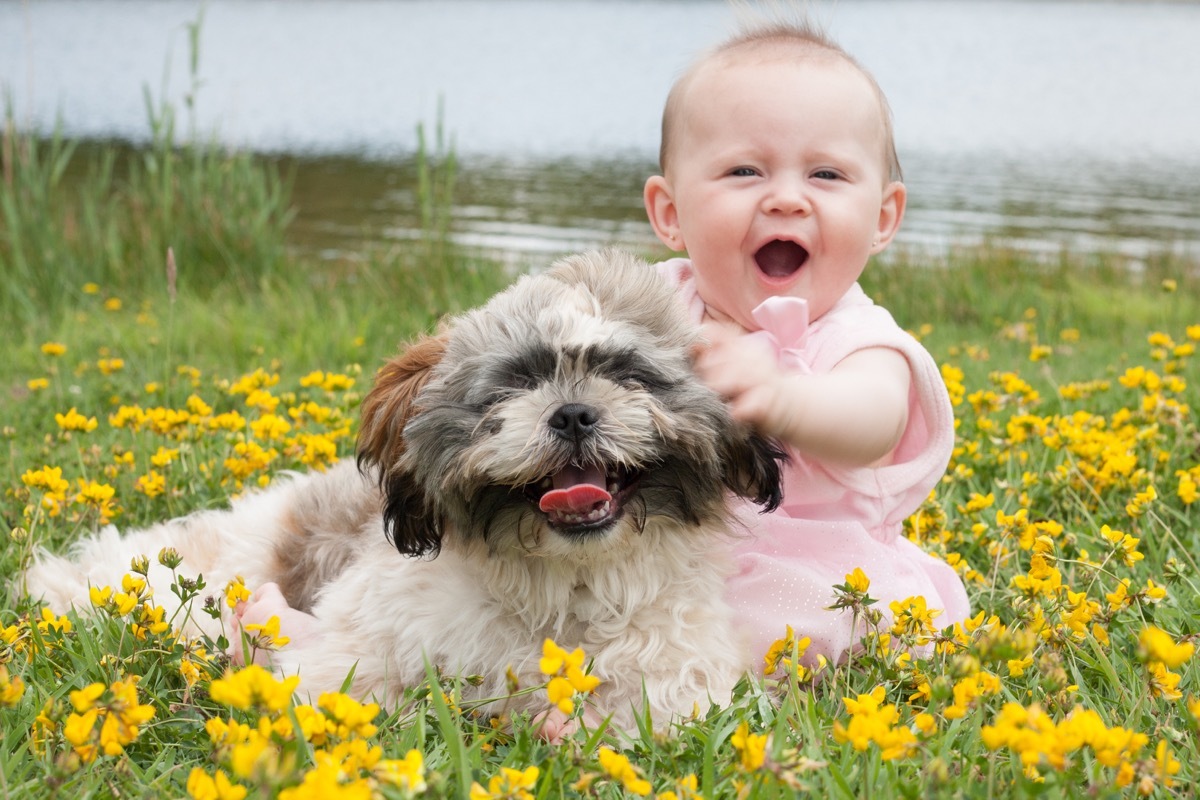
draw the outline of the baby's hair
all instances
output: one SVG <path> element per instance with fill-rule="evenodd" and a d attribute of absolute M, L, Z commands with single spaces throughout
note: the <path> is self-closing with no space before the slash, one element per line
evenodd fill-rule
<path fill-rule="evenodd" d="M 672 141 L 673 130 L 685 90 L 691 79 L 703 65 L 724 59 L 728 60 L 753 52 L 775 47 L 787 47 L 804 58 L 827 59 L 848 64 L 860 73 L 868 82 L 878 101 L 884 136 L 884 160 L 889 180 L 902 181 L 902 173 L 895 145 L 891 111 L 884 93 L 872 75 L 822 29 L 806 19 L 796 21 L 779 19 L 764 20 L 742 15 L 738 32 L 696 60 L 675 83 L 669 93 L 663 112 L 659 159 L 660 170 L 666 174 Z"/>

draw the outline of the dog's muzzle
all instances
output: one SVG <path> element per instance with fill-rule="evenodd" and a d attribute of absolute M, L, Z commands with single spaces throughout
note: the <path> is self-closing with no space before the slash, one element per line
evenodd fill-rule
<path fill-rule="evenodd" d="M 546 517 L 548 524 L 562 532 L 572 536 L 601 532 L 616 522 L 622 516 L 625 504 L 632 495 L 639 474 L 621 465 L 572 463 L 526 488 L 526 494 Z M 579 403 L 568 403 L 559 407 L 549 418 L 546 424 L 554 434 L 577 449 L 589 437 L 594 435 L 601 415 L 595 407 Z"/>

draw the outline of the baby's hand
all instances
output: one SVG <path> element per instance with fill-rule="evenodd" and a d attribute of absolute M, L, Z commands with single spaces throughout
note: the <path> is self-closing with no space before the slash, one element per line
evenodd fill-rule
<path fill-rule="evenodd" d="M 708 343 L 699 347 L 694 367 L 696 373 L 704 383 L 728 401 L 731 416 L 753 426 L 767 436 L 778 436 L 789 428 L 792 409 L 783 390 L 784 375 L 779 368 L 777 356 L 766 342 L 744 335 L 737 327 L 715 323 L 705 323 L 703 330 Z"/>

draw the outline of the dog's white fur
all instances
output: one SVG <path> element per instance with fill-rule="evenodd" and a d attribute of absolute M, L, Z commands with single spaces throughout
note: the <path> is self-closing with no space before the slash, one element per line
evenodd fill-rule
<path fill-rule="evenodd" d="M 768 505 L 778 502 L 777 451 L 733 424 L 720 401 L 691 376 L 689 357 L 697 336 L 669 289 L 648 266 L 614 250 L 569 258 L 544 275 L 526 277 L 481 309 L 462 316 L 385 367 L 364 406 L 358 465 L 344 461 L 324 473 L 298 474 L 236 501 L 230 510 L 202 512 L 121 536 L 112 527 L 78 544 L 68 558 L 43 554 L 25 575 L 28 591 L 55 607 L 88 609 L 88 586 L 118 584 L 133 556 L 148 555 L 156 602 L 168 605 L 170 574 L 153 560 L 161 548 L 171 546 L 183 555 L 182 575 L 202 574 L 214 594 L 237 574 L 251 587 L 278 581 L 289 603 L 316 616 L 317 634 L 272 653 L 275 668 L 300 675 L 302 695 L 338 690 L 353 669 L 352 693 L 393 704 L 434 665 L 449 673 L 483 676 L 468 698 L 499 698 L 490 708 L 540 712 L 547 704 L 541 693 L 506 699 L 506 667 L 526 686 L 542 682 L 538 664 L 543 638 L 585 649 L 602 684 L 595 694 L 599 712 L 630 728 L 645 698 L 658 725 L 711 700 L 722 703 L 751 661 L 739 642 L 722 598 L 730 530 L 729 490 Z M 621 512 L 597 527 L 573 526 L 536 507 L 537 483 L 574 462 L 602 464 L 613 475 Z M 565 404 L 586 404 L 600 420 L 572 439 L 546 421 Z M 189 624 L 212 636 L 230 627 L 195 610 Z"/>

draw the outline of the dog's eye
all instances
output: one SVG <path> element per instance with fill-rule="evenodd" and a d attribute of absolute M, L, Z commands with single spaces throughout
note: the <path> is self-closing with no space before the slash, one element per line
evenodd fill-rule
<path fill-rule="evenodd" d="M 505 400 L 516 394 L 534 389 L 539 382 L 531 375 L 515 372 L 506 372 L 496 376 L 487 389 L 486 393 L 479 399 L 479 405 L 489 407 Z"/>
<path fill-rule="evenodd" d="M 658 375 L 639 371 L 630 371 L 619 376 L 617 381 L 622 387 L 632 390 L 643 390 L 651 392 L 659 392 L 670 388 L 671 384 Z"/>

